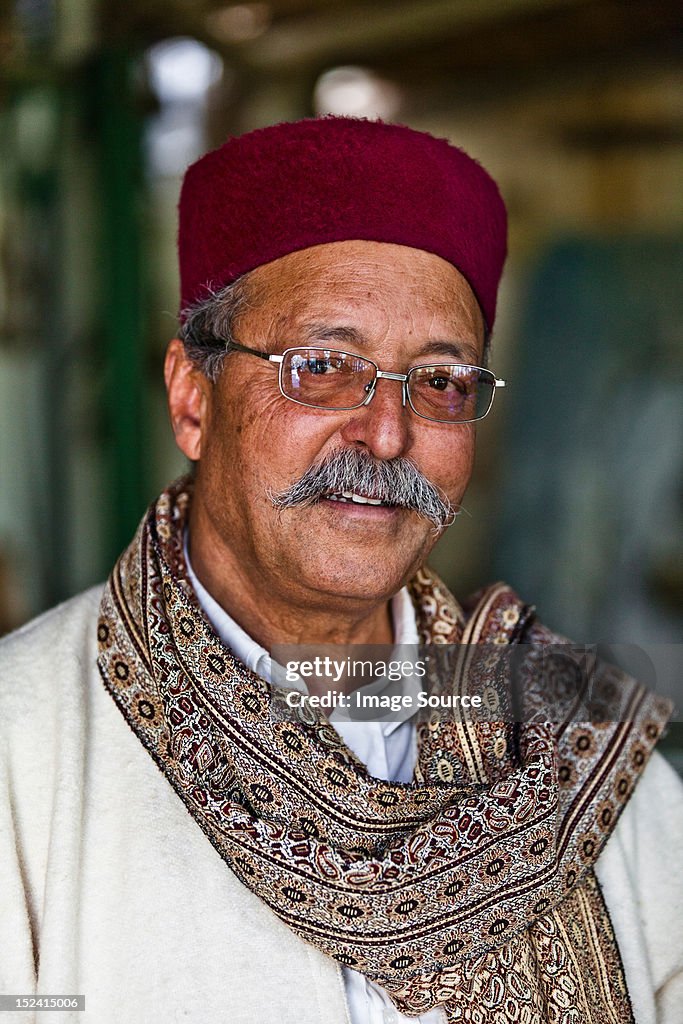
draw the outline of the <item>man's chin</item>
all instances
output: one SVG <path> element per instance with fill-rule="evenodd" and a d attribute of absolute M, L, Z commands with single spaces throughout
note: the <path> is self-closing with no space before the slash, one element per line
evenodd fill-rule
<path fill-rule="evenodd" d="M 343 604 L 354 601 L 370 606 L 389 600 L 413 577 L 426 558 L 426 553 L 421 550 L 401 551 L 395 544 L 385 546 L 380 544 L 364 547 L 362 552 L 356 547 L 349 552 L 347 545 L 341 542 L 336 551 L 334 560 L 328 557 L 318 562 L 311 547 L 312 558 L 301 568 L 300 583 L 323 596 L 326 602 L 333 606 L 335 599 Z M 311 538 L 312 546 L 316 542 Z"/>
<path fill-rule="evenodd" d="M 343 603 L 354 600 L 370 605 L 389 599 L 413 576 L 426 559 L 437 538 L 433 525 L 412 510 L 322 499 L 312 507 L 281 512 L 283 533 L 278 546 L 282 556 L 279 563 L 280 569 L 286 564 L 292 565 L 288 577 L 295 589 L 303 588 L 324 597 L 333 604 L 336 597 Z M 295 565 L 287 556 L 288 551 L 295 554 Z"/>

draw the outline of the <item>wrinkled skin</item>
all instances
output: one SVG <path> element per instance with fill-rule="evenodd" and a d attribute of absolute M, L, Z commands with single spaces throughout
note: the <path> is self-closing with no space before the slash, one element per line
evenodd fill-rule
<path fill-rule="evenodd" d="M 465 492 L 473 464 L 475 427 L 440 423 L 419 418 L 401 402 L 401 384 L 381 379 L 370 405 L 345 413 L 299 407 L 279 394 L 277 366 L 244 353 L 230 353 L 215 385 L 189 363 L 178 340 L 170 344 L 165 367 L 172 423 L 179 448 L 198 465 L 190 527 L 190 549 L 194 569 L 205 586 L 250 635 L 267 647 L 280 642 L 391 642 L 390 599 L 425 561 L 437 538 L 430 523 L 408 510 L 322 501 L 315 506 L 278 512 L 267 496 L 292 484 L 310 465 L 341 446 L 363 447 L 377 459 L 406 456 L 457 505 Z M 431 253 L 386 243 L 347 241 L 311 247 L 258 268 L 251 276 L 250 306 L 235 324 L 235 338 L 247 346 L 274 353 L 297 344 L 321 343 L 324 329 L 326 345 L 369 356 L 384 370 L 400 372 L 425 361 L 481 363 L 484 331 L 480 309 L 467 282 L 454 267 Z"/>

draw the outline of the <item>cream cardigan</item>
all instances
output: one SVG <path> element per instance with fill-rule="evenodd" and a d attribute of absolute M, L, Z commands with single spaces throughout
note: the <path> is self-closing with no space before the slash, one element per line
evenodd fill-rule
<path fill-rule="evenodd" d="M 123 719 L 103 685 L 97 672 L 95 627 L 101 591 L 97 587 L 45 614 L 0 644 L 0 993 L 86 994 L 86 1013 L 35 1014 L 35 1020 L 100 1024 L 196 1024 L 342 1024 L 348 1020 L 341 971 L 334 962 L 300 940 L 230 872 Z M 661 757 L 654 754 L 597 866 L 621 951 L 637 1024 L 683 1024 L 683 785 Z M 16 1011 L 2 1018 L 32 1024 L 34 1014 Z"/>

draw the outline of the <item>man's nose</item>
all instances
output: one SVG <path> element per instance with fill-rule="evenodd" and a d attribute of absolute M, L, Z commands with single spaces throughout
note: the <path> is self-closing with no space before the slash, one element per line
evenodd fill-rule
<path fill-rule="evenodd" d="M 406 455 L 412 444 L 413 414 L 408 404 L 404 384 L 400 381 L 384 378 L 376 379 L 372 395 L 367 404 L 351 412 L 341 431 L 342 436 L 347 443 L 364 446 L 378 459 L 389 459 Z"/>

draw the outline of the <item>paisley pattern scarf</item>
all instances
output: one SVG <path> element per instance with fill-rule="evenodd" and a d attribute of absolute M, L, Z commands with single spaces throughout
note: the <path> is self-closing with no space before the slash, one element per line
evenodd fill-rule
<path fill-rule="evenodd" d="M 577 722 L 573 700 L 555 685 L 551 716 L 531 658 L 526 673 L 524 721 L 463 722 L 426 714 L 418 723 L 419 755 L 413 784 L 394 784 L 375 779 L 346 746 L 323 713 L 307 707 L 296 716 L 286 707 L 285 692 L 254 675 L 221 644 L 199 609 L 186 574 L 182 541 L 191 497 L 190 485 L 183 479 L 160 495 L 112 572 L 102 600 L 98 629 L 100 673 L 119 709 L 232 872 L 302 939 L 385 988 L 401 1012 L 415 1016 L 441 1004 L 448 1022 L 595 1024 L 632 1022 L 632 1013 L 609 917 L 592 868 L 669 716 L 669 706 L 614 670 L 600 684 L 618 695 L 620 714 L 597 724 Z M 459 662 L 448 686 L 461 691 L 470 685 L 466 663 L 475 652 L 525 639 L 539 651 L 559 639 L 533 622 L 529 609 L 501 583 L 482 593 L 465 614 L 435 575 L 422 570 L 410 586 L 424 643 L 453 645 Z M 496 688 L 483 686 L 487 702 L 495 711 L 499 698 Z"/>

